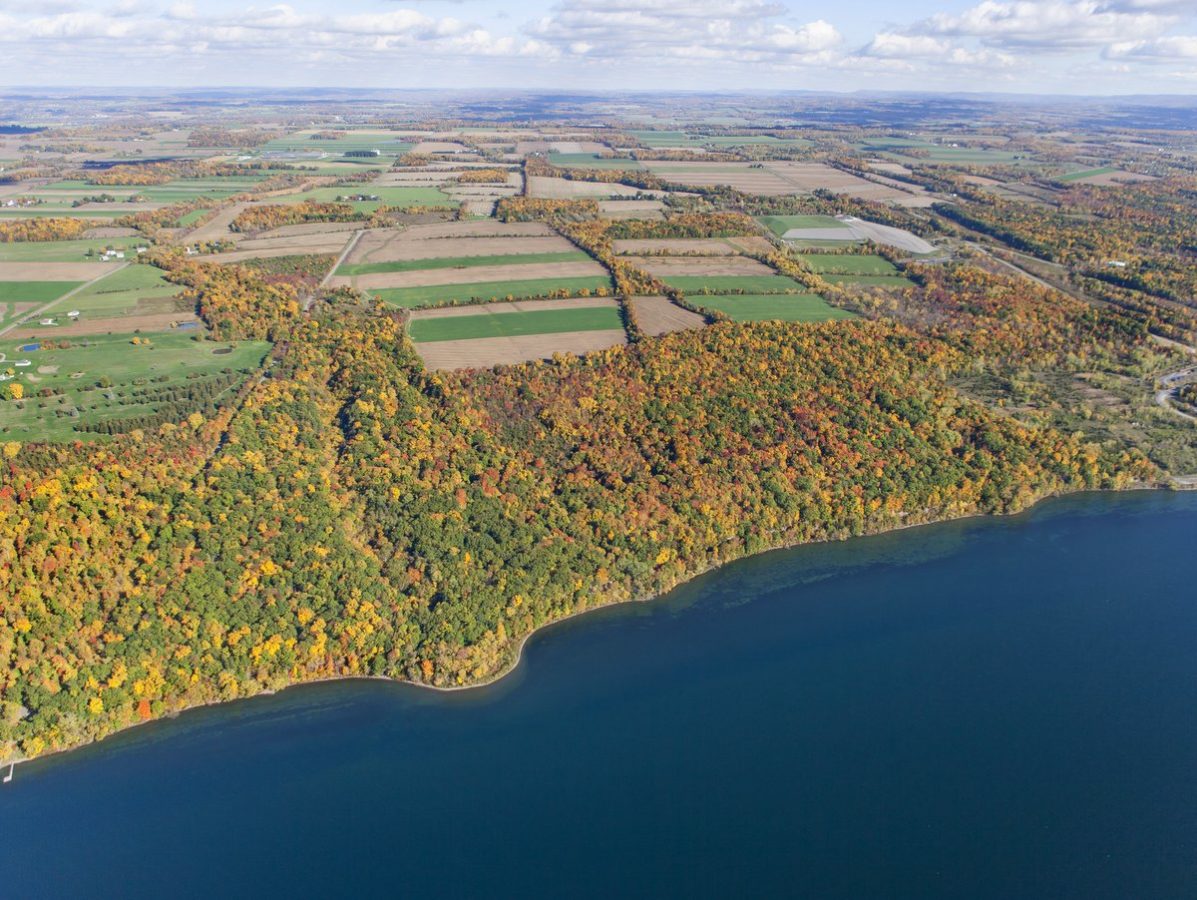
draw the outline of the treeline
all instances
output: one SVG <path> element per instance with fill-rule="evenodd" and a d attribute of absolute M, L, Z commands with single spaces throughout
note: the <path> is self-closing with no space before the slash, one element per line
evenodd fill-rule
<path fill-rule="evenodd" d="M 43 217 L 39 218 L 0 220 L 0 243 L 61 241 L 81 238 L 86 231 L 96 226 L 96 222 L 77 218 L 55 217 Z"/>

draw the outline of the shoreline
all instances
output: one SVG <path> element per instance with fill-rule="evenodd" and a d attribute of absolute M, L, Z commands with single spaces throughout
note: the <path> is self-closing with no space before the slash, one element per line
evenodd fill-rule
<path fill-rule="evenodd" d="M 434 685 L 386 675 L 335 675 L 292 681 L 276 689 L 270 688 L 230 699 L 220 699 L 191 704 L 162 716 L 125 725 L 97 739 L 52 751 L 35 757 L 9 760 L 0 763 L 0 768 L 15 767 L 28 763 L 52 759 L 102 743 L 108 739 L 144 726 L 171 720 L 189 712 L 273 695 L 304 686 L 353 681 L 384 682 L 446 694 L 485 689 L 502 681 L 518 669 L 529 641 L 554 627 L 595 612 L 615 607 L 652 602 L 701 577 L 733 563 L 775 552 L 824 544 L 842 543 L 858 538 L 872 537 L 935 525 L 989 518 L 1006 519 L 1030 513 L 1048 501 L 1085 495 L 1103 496 L 1166 491 L 1186 492 L 1184 484 L 1175 480 L 1184 476 L 1170 476 L 1168 481 L 1154 484 L 1139 483 L 1123 488 L 1053 492 L 1038 498 L 1024 508 L 1013 512 L 973 512 L 871 530 L 845 537 L 783 543 L 718 563 L 714 563 L 686 575 L 662 591 L 628 599 L 609 601 L 577 610 L 539 625 L 523 635 L 511 650 L 511 659 L 494 673 L 481 680 L 459 685 Z"/>

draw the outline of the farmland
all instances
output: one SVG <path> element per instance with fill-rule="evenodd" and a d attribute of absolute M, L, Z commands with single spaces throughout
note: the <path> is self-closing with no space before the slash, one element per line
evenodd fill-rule
<path fill-rule="evenodd" d="M 411 337 L 416 343 L 480 338 L 507 337 L 598 330 L 618 330 L 623 327 L 617 310 L 612 304 L 594 307 L 560 308 L 528 311 L 488 312 L 475 315 L 414 319 L 410 329 Z"/>
<path fill-rule="evenodd" d="M 809 254 L 799 254 L 797 258 L 813 271 L 822 274 L 889 275 L 897 274 L 897 268 L 885 258 L 869 254 Z"/>
<path fill-rule="evenodd" d="M 334 188 L 319 188 L 272 198 L 272 202 L 283 204 L 295 204 L 310 200 L 324 203 L 347 202 L 356 212 L 372 212 L 383 206 L 398 207 L 429 207 L 452 208 L 458 205 L 454 199 L 437 187 L 382 187 L 366 184 L 361 186 Z M 339 199 L 354 196 L 371 196 L 379 199 L 344 201 Z"/>
<path fill-rule="evenodd" d="M 553 278 L 423 286 L 403 288 L 374 288 L 369 292 L 389 305 L 407 308 L 443 303 L 459 303 L 517 298 L 547 297 L 589 293 L 610 290 L 611 284 L 607 275 L 570 278 Z"/>
<path fill-rule="evenodd" d="M 548 358 L 557 353 L 582 353 L 623 344 L 627 338 L 614 300 L 592 298 L 575 300 L 526 301 L 478 306 L 429 310 L 413 313 L 409 329 L 418 351 L 428 367 L 449 369 L 480 368 Z"/>

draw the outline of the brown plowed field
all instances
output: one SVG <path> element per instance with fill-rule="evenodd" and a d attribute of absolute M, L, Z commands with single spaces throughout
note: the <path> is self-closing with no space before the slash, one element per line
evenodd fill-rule
<path fill-rule="evenodd" d="M 528 312 L 561 309 L 602 308 L 617 308 L 618 302 L 612 298 L 584 298 L 516 301 L 499 303 L 487 303 L 457 306 L 440 307 L 411 311 L 409 320 L 447 318 L 480 315 L 486 313 L 499 313 Z"/>
<path fill-rule="evenodd" d="M 377 273 L 351 277 L 334 277 L 331 282 L 332 286 L 351 285 L 364 290 L 482 283 L 596 276 L 602 276 L 607 273 L 598 263 L 589 260 L 575 262 L 432 269 L 398 272 Z"/>
<path fill-rule="evenodd" d="M 658 296 L 641 296 L 629 298 L 635 319 L 641 330 L 650 335 L 656 336 L 679 331 L 700 329 L 706 325 L 705 317 L 678 306 L 666 297 Z"/>
<path fill-rule="evenodd" d="M 372 263 L 424 259 L 570 252 L 578 248 L 561 236 L 511 237 L 439 237 L 421 240 L 412 238 L 411 231 L 371 231 L 363 234 L 347 260 L 349 264 Z"/>
<path fill-rule="evenodd" d="M 9 282 L 20 281 L 65 282 L 87 282 L 113 271 L 117 268 L 112 263 L 90 262 L 0 262 L 0 281 Z"/>
<path fill-rule="evenodd" d="M 777 274 L 774 270 L 753 259 L 736 256 L 714 257 L 627 257 L 629 262 L 657 277 L 680 276 L 765 276 Z"/>
<path fill-rule="evenodd" d="M 653 254 L 659 253 L 698 256 L 724 256 L 737 254 L 737 249 L 727 240 L 715 238 L 713 239 L 623 239 L 612 241 L 612 247 L 616 253 L 624 255 Z"/>
<path fill-rule="evenodd" d="M 550 358 L 557 353 L 583 354 L 626 344 L 626 333 L 622 330 L 600 330 L 514 337 L 486 338 L 455 341 L 442 341 L 415 344 L 428 369 L 452 370 L 486 368 L 502 364 L 507 365 Z"/>

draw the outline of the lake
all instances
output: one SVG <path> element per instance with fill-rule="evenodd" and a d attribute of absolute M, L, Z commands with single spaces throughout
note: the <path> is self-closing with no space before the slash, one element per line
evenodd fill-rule
<path fill-rule="evenodd" d="M 0 787 L 0 897 L 743 897 L 1192 898 L 1197 883 L 1197 494 L 1138 493 L 1061 498 L 1014 518 L 973 520 L 758 556 L 698 579 L 658 601 L 604 610 L 552 627 L 530 641 L 519 669 L 495 686 L 451 695 L 381 682 L 333 682 L 189 713 L 127 732 L 82 750 L 18 767 L 13 783 Z"/>

